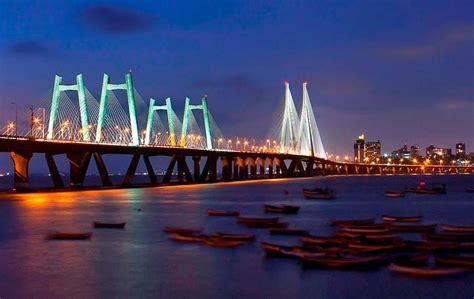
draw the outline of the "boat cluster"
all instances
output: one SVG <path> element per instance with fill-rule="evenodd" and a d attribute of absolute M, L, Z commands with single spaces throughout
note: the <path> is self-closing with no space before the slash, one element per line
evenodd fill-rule
<path fill-rule="evenodd" d="M 438 224 L 420 224 L 423 216 L 406 216 L 382 215 L 382 221 L 378 222 L 374 219 L 361 219 L 331 220 L 328 224 L 334 228 L 332 236 L 321 236 L 311 235 L 308 231 L 300 229 L 290 229 L 287 222 L 280 222 L 279 217 L 240 217 L 239 211 L 208 210 L 208 216 L 227 216 L 236 217 L 236 221 L 250 228 L 267 228 L 270 234 L 291 235 L 297 235 L 301 236 L 300 244 L 290 246 L 265 242 L 261 242 L 261 246 L 269 257 L 282 257 L 298 259 L 304 266 L 322 268 L 337 268 L 341 269 L 350 268 L 368 269 L 388 265 L 392 271 L 406 274 L 424 276 L 435 276 L 453 274 L 474 270 L 474 256 L 465 254 L 474 250 L 474 226 L 463 226 L 443 225 L 439 226 L 440 232 L 436 231 Z M 188 228 L 167 227 L 163 230 L 170 235 L 172 240 L 184 242 L 198 242 L 217 247 L 236 247 L 247 243 L 257 238 L 254 233 L 240 234 L 220 232 L 210 235 L 203 234 L 200 230 Z M 299 207 L 286 205 L 264 205 L 264 211 L 268 213 L 286 213 L 295 214 L 299 212 Z M 417 241 L 404 239 L 397 233 L 423 233 L 423 238 Z"/>

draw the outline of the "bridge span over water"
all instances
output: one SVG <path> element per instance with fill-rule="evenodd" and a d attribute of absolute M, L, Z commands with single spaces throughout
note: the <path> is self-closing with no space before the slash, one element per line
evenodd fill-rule
<path fill-rule="evenodd" d="M 209 109 L 207 95 L 192 105 L 190 98 L 186 97 L 182 118 L 178 117 L 173 107 L 174 102 L 170 97 L 165 98 L 162 105 L 158 105 L 159 100 L 152 98 L 146 103 L 134 86 L 131 73 L 126 73 L 124 83 L 112 84 L 109 75 L 104 74 L 100 96 L 98 101 L 87 88 L 82 74 L 77 75 L 75 84 L 68 85 L 62 84 L 62 77 L 56 75 L 52 92 L 45 97 L 45 102 L 33 109 L 23 127 L 16 114 L 15 121 L 9 121 L 0 131 L 0 152 L 9 152 L 14 162 L 14 190 L 29 190 L 29 163 L 33 155 L 44 155 L 55 188 L 66 188 L 56 164 L 55 155 L 66 155 L 69 165 L 69 187 L 75 189 L 84 188 L 84 180 L 92 159 L 94 159 L 104 187 L 113 186 L 103 155 L 129 155 L 128 168 L 121 186 L 134 186 L 133 181 L 139 162 L 143 159 L 151 185 L 178 183 L 195 183 L 285 177 L 299 177 L 335 174 L 345 175 L 354 174 L 447 173 L 473 173 L 473 166 L 441 165 L 416 165 L 362 164 L 334 161 L 329 160 L 323 145 L 307 89 L 307 82 L 303 83 L 301 110 L 297 112 L 289 86 L 285 81 L 285 95 L 278 115 L 271 125 L 274 129 L 267 138 L 260 141 L 247 137 L 230 138 L 221 132 Z M 167 169 L 158 172 L 151 158 L 156 156 L 168 157 Z M 120 100 L 120 91 L 125 94 L 124 99 Z M 164 173 L 163 177 L 158 177 L 156 173 Z"/>

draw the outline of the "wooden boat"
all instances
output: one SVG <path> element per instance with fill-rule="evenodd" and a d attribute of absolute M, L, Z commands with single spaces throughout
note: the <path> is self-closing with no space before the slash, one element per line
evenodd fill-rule
<path fill-rule="evenodd" d="M 393 198 L 398 197 L 405 197 L 405 192 L 400 192 L 390 191 L 386 191 L 385 194 L 385 196 Z"/>
<path fill-rule="evenodd" d="M 474 193 L 474 187 L 473 187 L 466 189 L 466 191 L 464 192 L 470 193 Z"/>
<path fill-rule="evenodd" d="M 458 226 L 446 225 L 442 225 L 441 228 L 443 231 L 448 232 L 459 233 L 474 232 L 474 226 Z"/>
<path fill-rule="evenodd" d="M 97 222 L 93 222 L 93 227 L 96 228 L 107 228 L 122 229 L 125 227 L 126 223 L 127 222 L 117 223 L 111 223 Z"/>
<path fill-rule="evenodd" d="M 278 213 L 293 214 L 297 214 L 300 208 L 299 206 L 283 205 L 278 206 L 265 204 L 264 207 L 264 211 L 267 213 Z"/>
<path fill-rule="evenodd" d="M 186 233 L 182 234 L 178 233 L 178 234 L 173 235 L 169 238 L 175 241 L 186 242 L 202 242 L 208 238 L 210 237 L 207 235 L 202 234 Z"/>
<path fill-rule="evenodd" d="M 225 239 L 218 237 L 210 237 L 204 239 L 204 243 L 207 245 L 215 247 L 222 247 L 231 248 L 236 247 L 242 245 L 246 243 L 246 241 L 232 240 Z"/>
<path fill-rule="evenodd" d="M 252 228 L 284 228 L 288 227 L 289 223 L 285 222 L 246 222 L 244 223 L 247 227 Z"/>
<path fill-rule="evenodd" d="M 52 232 L 48 234 L 46 238 L 50 240 L 83 240 L 90 239 L 92 235 L 92 232 Z"/>
<path fill-rule="evenodd" d="M 339 220 L 330 220 L 328 223 L 329 225 L 334 226 L 353 225 L 354 225 L 373 224 L 375 220 L 374 218 L 371 218 L 367 219 L 357 219 L 349 220 L 351 219 Z"/>
<path fill-rule="evenodd" d="M 474 256 L 451 255 L 450 255 L 436 255 L 435 258 L 436 263 L 438 264 L 454 266 L 469 267 L 474 268 Z"/>
<path fill-rule="evenodd" d="M 341 230 L 345 232 L 353 233 L 368 234 L 385 234 L 389 232 L 389 230 L 388 229 L 384 227 L 385 228 L 358 228 L 346 227 L 342 227 Z"/>
<path fill-rule="evenodd" d="M 223 239 L 230 240 L 249 241 L 255 239 L 255 234 L 251 233 L 247 234 L 235 234 L 218 232 L 217 231 L 216 235 Z"/>
<path fill-rule="evenodd" d="M 385 221 L 402 222 L 419 222 L 422 220 L 422 216 L 402 216 L 386 215 L 382 215 L 382 219 Z"/>
<path fill-rule="evenodd" d="M 470 241 L 474 241 L 474 233 L 427 233 L 426 235 L 425 233 L 425 237 L 430 240 L 445 241 L 461 242 L 464 241 L 468 242 Z"/>
<path fill-rule="evenodd" d="M 386 234 L 373 234 L 365 235 L 361 236 L 362 239 L 368 241 L 376 242 L 393 241 L 399 239 L 397 236 L 390 233 Z"/>
<path fill-rule="evenodd" d="M 335 193 L 334 191 L 327 188 L 316 188 L 314 189 L 303 189 L 303 194 L 306 199 L 334 199 L 336 198 Z"/>
<path fill-rule="evenodd" d="M 353 224 L 339 225 L 339 227 L 344 228 L 363 229 L 382 229 L 387 227 L 387 224 L 383 223 L 374 223 L 372 224 L 362 224 L 364 225 L 357 224 Z"/>
<path fill-rule="evenodd" d="M 413 265 L 408 263 L 404 263 L 392 262 L 390 265 L 390 269 L 395 272 L 399 273 L 404 274 L 429 277 L 436 276 L 440 276 L 458 274 L 465 272 L 470 270 L 468 268 L 460 267 L 439 267 L 425 266 Z"/>
<path fill-rule="evenodd" d="M 166 227 L 162 230 L 166 233 L 169 234 L 196 234 L 200 232 L 201 230 L 189 228 L 173 227 Z"/>
<path fill-rule="evenodd" d="M 238 211 L 230 211 L 218 210 L 208 209 L 207 212 L 209 216 L 239 216 L 240 214 L 240 212 Z"/>
<path fill-rule="evenodd" d="M 401 225 L 391 224 L 387 227 L 390 231 L 397 232 L 430 232 L 434 231 L 437 225 L 436 224 L 416 225 Z"/>
<path fill-rule="evenodd" d="M 302 239 L 303 243 L 305 244 L 323 246 L 343 245 L 347 243 L 347 241 L 343 239 L 334 237 L 330 237 L 316 236 L 311 235 L 309 236 L 304 236 Z"/>
<path fill-rule="evenodd" d="M 314 257 L 321 257 L 327 254 L 316 249 L 306 248 L 298 246 L 292 246 L 280 245 L 266 242 L 262 242 L 261 244 L 265 251 L 267 255 L 272 256 L 288 257 L 293 258 L 298 258 L 304 255 Z"/>
<path fill-rule="evenodd" d="M 278 217 L 264 218 L 255 218 L 247 217 L 237 217 L 237 222 L 244 223 L 276 223 L 280 220 L 279 219 Z"/>
<path fill-rule="evenodd" d="M 372 244 L 357 242 L 351 242 L 347 244 L 348 249 L 349 248 L 354 249 L 360 252 L 366 253 L 370 253 L 386 251 L 391 251 L 402 248 L 404 245 L 403 243 L 381 244 Z"/>
<path fill-rule="evenodd" d="M 356 257 L 358 256 L 350 257 L 307 257 L 303 255 L 300 259 L 304 265 L 309 266 L 321 267 L 342 268 L 361 268 L 372 267 L 380 264 L 386 261 L 386 257 L 382 255 L 366 257 Z"/>
<path fill-rule="evenodd" d="M 458 250 L 462 248 L 460 243 L 447 242 L 433 241 L 406 241 L 407 244 L 410 245 L 413 249 L 421 251 L 435 251 Z"/>
<path fill-rule="evenodd" d="M 271 234 L 278 235 L 307 235 L 308 233 L 308 231 L 300 229 L 296 229 L 280 228 L 270 228 L 269 231 Z"/>
<path fill-rule="evenodd" d="M 425 182 L 420 182 L 418 186 L 413 188 L 413 187 L 405 189 L 405 193 L 412 192 L 410 193 L 425 194 L 446 194 L 446 184 L 434 185 L 430 188 L 427 187 Z"/>

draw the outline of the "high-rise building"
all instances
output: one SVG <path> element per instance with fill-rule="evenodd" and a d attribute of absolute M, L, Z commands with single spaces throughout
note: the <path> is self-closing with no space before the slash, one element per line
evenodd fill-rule
<path fill-rule="evenodd" d="M 365 156 L 365 138 L 364 134 L 361 134 L 358 138 L 354 144 L 354 161 L 357 162 L 364 162 Z"/>
<path fill-rule="evenodd" d="M 426 157 L 431 158 L 434 156 L 434 149 L 435 149 L 434 145 L 431 145 L 427 147 L 426 150 Z"/>
<path fill-rule="evenodd" d="M 464 158 L 466 154 L 466 147 L 465 143 L 460 143 L 462 142 L 458 143 L 457 142 L 455 149 L 456 158 L 459 159 Z"/>
<path fill-rule="evenodd" d="M 430 145 L 430 146 L 426 148 L 426 157 L 432 159 L 450 159 L 452 155 L 452 151 L 450 148 L 446 148 L 436 147 L 434 145 Z"/>

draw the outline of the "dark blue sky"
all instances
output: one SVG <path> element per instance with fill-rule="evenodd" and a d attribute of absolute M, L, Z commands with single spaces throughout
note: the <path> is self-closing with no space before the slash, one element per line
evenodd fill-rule
<path fill-rule="evenodd" d="M 205 93 L 209 95 L 210 109 L 225 135 L 249 135 L 263 138 L 270 130 L 273 115 L 283 96 L 283 82 L 288 79 L 299 107 L 302 80 L 308 80 L 310 94 L 326 150 L 342 154 L 351 153 L 352 143 L 361 132 L 365 133 L 368 139 L 381 139 L 383 152 L 388 152 L 405 144 L 419 143 L 423 148 L 431 143 L 452 148 L 457 141 L 466 141 L 469 152 L 474 150 L 474 1 L 380 1 L 271 1 L 167 1 L 15 1 L 0 2 L 0 89 L 1 119 L 12 118 L 12 101 L 35 104 L 40 96 L 52 88 L 55 73 L 61 74 L 70 83 L 78 72 L 84 73 L 87 87 L 95 94 L 99 93 L 103 72 L 110 73 L 112 81 L 122 81 L 125 73 L 132 68 L 136 87 L 145 98 L 153 97 L 161 99 L 169 95 L 181 104 L 185 96 L 195 99 Z"/>

